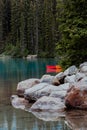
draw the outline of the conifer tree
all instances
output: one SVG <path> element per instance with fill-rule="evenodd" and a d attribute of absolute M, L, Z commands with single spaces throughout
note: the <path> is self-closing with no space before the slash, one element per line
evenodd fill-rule
<path fill-rule="evenodd" d="M 11 18 L 11 8 L 10 10 L 11 6 L 10 3 L 11 5 L 10 0 L 3 0 L 2 3 L 2 8 L 1 6 L 2 12 L 1 11 L 2 15 L 2 36 L 3 40 L 7 40 L 6 39 L 8 36 L 10 32 L 11 28 L 10 22 Z"/>
<path fill-rule="evenodd" d="M 12 0 L 11 3 L 11 34 L 12 38 L 12 42 L 16 47 L 16 43 L 20 42 L 20 32 L 21 18 L 20 20 L 21 14 L 21 5 L 20 0 Z"/>
<path fill-rule="evenodd" d="M 60 8 L 60 9 L 58 22 L 60 23 L 59 26 L 59 28 L 61 35 L 60 41 L 57 46 L 58 52 L 58 54 L 62 56 L 62 63 L 64 66 L 67 65 L 77 64 L 77 65 L 82 62 L 87 60 L 87 43 L 86 45 L 87 41 L 87 1 L 85 0 L 66 0 L 65 2 L 65 0 L 62 2 L 60 1 L 61 2 L 60 5 L 57 6 L 62 8 Z M 58 5 L 59 3 L 59 0 L 58 1 Z"/>

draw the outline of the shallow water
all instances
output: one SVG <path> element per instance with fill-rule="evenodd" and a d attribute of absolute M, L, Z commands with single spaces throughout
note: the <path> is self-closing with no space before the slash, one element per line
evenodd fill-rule
<path fill-rule="evenodd" d="M 17 84 L 19 81 L 24 80 L 28 78 L 39 78 L 44 74 L 46 73 L 46 65 L 48 64 L 52 65 L 57 63 L 52 59 L 45 59 L 31 60 L 29 61 L 21 59 L 14 59 L 7 57 L 2 57 L 4 58 L 0 58 L 0 130 L 70 130 L 70 126 L 73 130 L 77 129 L 80 130 L 86 130 L 87 126 L 86 123 L 87 119 L 86 117 L 87 113 L 85 110 L 84 112 L 80 111 L 69 111 L 65 113 L 65 117 L 59 118 L 58 113 L 52 113 L 54 114 L 48 113 L 38 113 L 38 112 L 33 114 L 26 111 L 20 109 L 16 109 L 13 107 L 12 106 L 10 100 L 11 95 L 16 94 L 16 90 Z"/>

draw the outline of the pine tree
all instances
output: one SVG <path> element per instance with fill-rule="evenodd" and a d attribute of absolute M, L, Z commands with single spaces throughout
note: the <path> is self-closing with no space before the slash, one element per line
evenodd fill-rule
<path fill-rule="evenodd" d="M 39 22 L 40 20 L 39 26 L 40 24 L 39 29 L 39 50 L 41 55 L 41 52 L 43 56 L 50 57 L 54 57 L 54 53 L 56 40 L 55 36 L 56 38 L 56 33 L 57 31 L 55 29 L 56 25 L 56 21 L 55 14 L 56 16 L 56 11 L 53 10 L 56 10 L 56 7 L 54 9 L 54 4 L 55 2 L 55 6 L 56 6 L 56 2 L 51 0 L 51 1 L 44 0 L 44 2 L 42 2 L 41 9 L 42 7 L 42 11 L 41 12 Z"/>
<path fill-rule="evenodd" d="M 6 39 L 8 36 L 10 32 L 11 28 L 10 22 L 11 16 L 11 8 L 10 10 L 11 6 L 10 3 L 11 5 L 10 0 L 3 0 L 2 3 L 3 1 L 2 5 L 1 10 L 2 8 L 2 32 L 3 32 L 2 36 L 3 40 L 7 40 Z"/>
<path fill-rule="evenodd" d="M 16 43 L 20 42 L 20 32 L 21 18 L 20 20 L 21 14 L 21 5 L 20 0 L 15 0 L 17 1 L 13 0 L 11 2 L 11 29 L 12 41 L 12 45 L 13 43 L 16 47 Z"/>
<path fill-rule="evenodd" d="M 0 7 L 1 5 L 0 12 L 0 41 L 2 41 L 2 33 L 3 35 L 2 28 L 2 17 L 3 19 L 2 13 L 2 9 L 3 3 L 4 2 L 0 1 Z"/>
<path fill-rule="evenodd" d="M 59 28 L 61 35 L 60 41 L 57 46 L 58 52 L 58 54 L 62 56 L 62 63 L 64 66 L 67 65 L 77 64 L 77 65 L 82 62 L 86 60 L 87 60 L 87 43 L 86 45 L 87 39 L 87 1 L 85 0 L 68 0 L 61 2 L 61 4 L 57 7 L 61 7 L 60 10 L 59 15 L 59 19 L 58 19 L 60 23 Z"/>
<path fill-rule="evenodd" d="M 52 1 L 44 0 L 1 0 L 0 3 L 2 5 L 0 9 L 0 39 L 4 41 L 5 43 L 5 51 L 8 50 L 6 51 L 10 50 L 11 51 L 7 54 L 11 54 L 14 56 L 23 56 L 29 54 L 37 54 L 38 56 L 45 57 L 54 57 L 55 44 L 57 40 L 57 31 L 56 12 L 56 0 L 50 0 Z"/>

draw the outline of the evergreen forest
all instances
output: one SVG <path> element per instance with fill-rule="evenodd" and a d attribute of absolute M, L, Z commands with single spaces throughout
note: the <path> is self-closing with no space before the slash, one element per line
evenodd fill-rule
<path fill-rule="evenodd" d="M 67 67 L 68 66 L 74 64 L 78 65 L 80 63 L 84 61 L 87 61 L 87 0 L 0 0 L 0 51 L 1 55 L 3 53 L 7 55 L 10 55 L 14 57 L 23 57 L 28 55 L 29 54 L 37 54 L 39 58 L 40 57 L 50 58 L 59 57 L 60 59 L 60 64 Z"/>

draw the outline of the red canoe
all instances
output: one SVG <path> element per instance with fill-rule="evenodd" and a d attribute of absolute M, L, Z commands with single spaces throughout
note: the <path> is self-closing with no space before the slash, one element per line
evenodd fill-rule
<path fill-rule="evenodd" d="M 55 73 L 59 72 L 58 73 L 62 71 L 62 67 L 58 65 L 47 65 L 46 67 L 46 71 L 47 73 L 52 72 L 57 72 Z"/>

